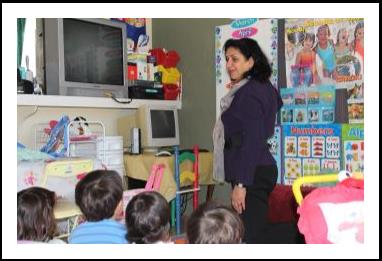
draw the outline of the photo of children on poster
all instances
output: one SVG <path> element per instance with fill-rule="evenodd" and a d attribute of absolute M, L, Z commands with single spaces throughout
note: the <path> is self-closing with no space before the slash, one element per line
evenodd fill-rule
<path fill-rule="evenodd" d="M 363 78 L 364 44 L 363 46 L 364 30 L 364 21 L 360 18 L 330 18 L 328 19 L 286 19 L 285 26 L 285 51 L 287 87 L 305 87 L 316 86 L 320 84 L 335 84 L 337 88 L 346 88 L 355 81 L 362 82 Z"/>

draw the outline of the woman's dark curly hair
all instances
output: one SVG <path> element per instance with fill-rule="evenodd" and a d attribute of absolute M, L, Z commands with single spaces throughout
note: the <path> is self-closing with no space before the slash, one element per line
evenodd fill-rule
<path fill-rule="evenodd" d="M 231 39 L 227 40 L 223 48 L 225 54 L 228 48 L 234 48 L 238 50 L 245 56 L 247 60 L 253 57 L 254 64 L 252 68 L 244 74 L 244 78 L 253 78 L 261 82 L 266 82 L 269 78 L 271 76 L 272 70 L 267 58 L 261 49 L 256 40 L 248 38 L 243 38 L 239 39 Z"/>

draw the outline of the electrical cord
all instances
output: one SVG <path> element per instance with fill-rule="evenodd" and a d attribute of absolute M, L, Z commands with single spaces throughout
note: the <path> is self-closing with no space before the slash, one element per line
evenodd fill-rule
<path fill-rule="evenodd" d="M 193 193 L 188 193 L 181 195 L 181 208 L 180 206 L 181 211 L 180 211 L 182 216 L 183 216 L 187 209 L 188 202 L 192 200 L 193 199 L 192 194 Z"/>
<path fill-rule="evenodd" d="M 130 100 L 126 101 L 121 101 L 116 98 L 114 94 L 109 92 L 105 92 L 104 94 L 106 97 L 110 97 L 111 98 L 115 101 L 119 103 L 126 104 L 128 104 L 132 102 L 132 101 L 131 97 Z"/>

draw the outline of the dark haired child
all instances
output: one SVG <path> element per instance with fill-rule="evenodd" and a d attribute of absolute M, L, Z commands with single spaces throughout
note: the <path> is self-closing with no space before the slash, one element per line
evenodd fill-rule
<path fill-rule="evenodd" d="M 121 178 L 117 172 L 112 170 L 96 170 L 89 173 L 77 183 L 75 191 L 75 200 L 87 221 L 81 224 L 73 230 L 69 238 L 69 243 L 74 244 L 122 244 L 127 243 L 125 238 L 126 230 L 123 224 L 116 220 L 122 211 L 122 198 L 123 190 Z"/>

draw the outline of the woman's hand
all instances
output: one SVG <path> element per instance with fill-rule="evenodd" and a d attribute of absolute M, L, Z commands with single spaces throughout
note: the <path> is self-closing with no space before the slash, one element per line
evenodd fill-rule
<path fill-rule="evenodd" d="M 231 202 L 234 209 L 240 214 L 245 210 L 245 206 L 246 188 L 244 187 L 239 187 L 236 185 L 233 190 L 232 193 L 231 198 Z"/>

